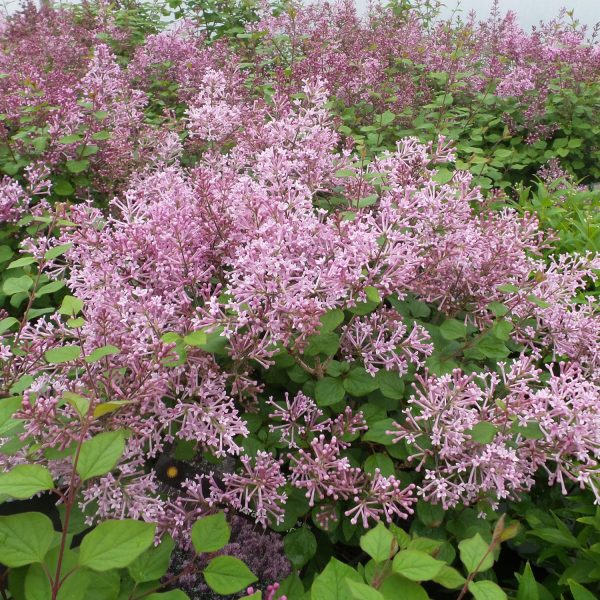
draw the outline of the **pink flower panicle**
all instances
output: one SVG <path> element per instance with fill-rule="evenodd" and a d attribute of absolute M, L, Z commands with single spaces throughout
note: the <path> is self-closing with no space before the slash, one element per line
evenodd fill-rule
<path fill-rule="evenodd" d="M 252 514 L 256 520 L 265 527 L 271 519 L 278 524 L 284 519 L 284 511 L 282 507 L 286 502 L 287 494 L 279 490 L 285 485 L 286 480 L 281 471 L 282 461 L 276 461 L 269 452 L 259 451 L 253 459 L 246 455 L 239 457 L 243 467 L 242 473 L 225 475 L 224 480 L 226 490 L 221 499 L 229 503 L 235 508 L 246 514 Z"/>
<path fill-rule="evenodd" d="M 495 507 L 501 499 L 518 498 L 518 494 L 531 488 L 536 473 L 541 467 L 547 472 L 549 484 L 559 483 L 563 493 L 567 493 L 566 481 L 590 487 L 600 503 L 598 472 L 600 453 L 600 441 L 597 428 L 600 418 L 596 400 L 600 389 L 597 384 L 586 379 L 582 368 L 572 362 L 549 366 L 550 377 L 546 385 L 542 385 L 542 374 L 530 358 L 523 357 L 511 365 L 503 365 L 501 375 L 486 373 L 466 375 L 457 370 L 450 375 L 426 378 L 418 376 L 419 385 L 404 411 L 405 421 L 395 423 L 395 429 L 389 432 L 396 442 L 404 439 L 414 451 L 409 460 L 419 459 L 415 470 L 424 472 L 424 481 L 416 489 L 418 495 L 447 509 L 462 504 L 468 505 L 486 497 Z M 507 390 L 499 395 L 500 386 Z"/>
<path fill-rule="evenodd" d="M 364 365 L 367 372 L 374 376 L 380 368 L 397 371 L 401 375 L 406 374 L 409 363 L 419 367 L 423 365 L 423 358 L 433 353 L 433 347 L 429 342 L 430 338 L 426 331 L 420 325 L 414 325 L 412 331 L 407 335 L 408 328 L 404 324 L 402 318 L 396 311 L 387 309 L 375 312 L 365 317 L 355 319 L 351 325 L 342 327 L 342 351 L 345 356 L 346 360 L 352 360 L 356 355 Z"/>

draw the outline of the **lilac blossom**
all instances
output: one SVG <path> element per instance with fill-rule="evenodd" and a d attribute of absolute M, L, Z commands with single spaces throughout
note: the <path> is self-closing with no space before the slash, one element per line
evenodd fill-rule
<path fill-rule="evenodd" d="M 281 489 L 287 482 L 280 469 L 281 462 L 277 462 L 268 452 L 258 451 L 254 460 L 245 455 L 240 458 L 243 468 L 243 473 L 226 475 L 224 479 L 226 490 L 221 498 L 243 513 L 254 515 L 255 519 L 265 527 L 270 520 L 278 524 L 283 520 L 284 512 L 282 506 L 288 497 Z"/>

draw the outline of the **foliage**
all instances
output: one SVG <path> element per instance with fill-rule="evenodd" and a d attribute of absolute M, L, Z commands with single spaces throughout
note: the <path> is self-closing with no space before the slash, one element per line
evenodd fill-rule
<path fill-rule="evenodd" d="M 0 517 L 0 536 L 3 542 L 0 552 L 0 560 L 11 569 L 7 589 L 13 598 L 86 598 L 95 593 L 107 598 L 126 597 L 132 598 L 157 597 L 184 599 L 189 597 L 182 591 L 157 593 L 161 589 L 171 586 L 186 573 L 180 574 L 160 583 L 168 569 L 170 556 L 173 546 L 171 538 L 167 536 L 154 546 L 156 525 L 141 521 L 126 519 L 105 521 L 83 537 L 80 549 L 69 549 L 69 541 L 81 528 L 69 526 L 70 506 L 68 503 L 62 534 L 55 532 L 51 520 L 41 513 L 24 513 Z M 222 593 L 234 593 L 245 588 L 257 579 L 238 558 L 218 556 L 209 561 L 203 572 L 203 577 L 211 588 Z M 229 529 L 225 519 L 220 519 L 220 528 L 213 531 L 222 537 L 227 537 Z M 234 564 L 228 571 L 228 561 Z M 196 525 L 202 526 L 202 518 Z"/>

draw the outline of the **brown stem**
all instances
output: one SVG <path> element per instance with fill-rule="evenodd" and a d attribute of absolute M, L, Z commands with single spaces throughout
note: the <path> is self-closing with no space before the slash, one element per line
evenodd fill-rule
<path fill-rule="evenodd" d="M 71 573 L 67 574 L 63 580 L 60 578 L 63 559 L 66 548 L 66 542 L 68 534 L 68 530 L 71 514 L 75 501 L 76 495 L 79 485 L 77 471 L 77 467 L 82 447 L 88 432 L 90 425 L 91 416 L 93 415 L 94 403 L 90 402 L 86 416 L 82 423 L 81 434 L 78 440 L 77 447 L 73 461 L 73 466 L 68 490 L 65 500 L 65 515 L 56 571 L 55 580 L 52 586 L 52 595 L 51 600 L 56 600 L 62 582 Z M 89 365 L 85 360 L 85 356 L 80 332 L 77 333 L 82 351 L 82 356 L 88 376 L 92 384 L 96 398 L 99 398 L 99 393 L 91 373 Z"/>
<path fill-rule="evenodd" d="M 40 279 L 46 264 L 46 260 L 42 258 L 38 266 L 38 272 L 28 299 L 26 307 L 13 343 L 15 348 L 18 344 L 22 332 L 27 322 L 30 310 L 36 297 L 36 293 L 38 288 Z M 6 376 L 5 382 L 6 380 L 5 388 L 7 392 L 10 388 L 13 381 L 10 377 L 10 372 L 14 359 L 15 355 L 12 355 L 9 360 L 5 370 Z M 55 215 L 49 226 L 49 232 L 53 231 L 57 218 Z M 43 248 L 44 254 L 47 251 L 49 238 L 47 239 Z"/>
<path fill-rule="evenodd" d="M 75 499 L 77 487 L 77 476 L 76 469 L 87 428 L 83 428 L 75 454 L 67 498 L 65 502 L 65 516 L 63 524 L 63 530 L 61 536 L 61 540 L 57 562 L 57 567 L 54 581 L 52 585 L 52 600 L 56 600 L 62 582 L 60 577 L 63 559 L 66 548 L 66 543 L 70 518 Z"/>
<path fill-rule="evenodd" d="M 496 525 L 491 542 L 486 552 L 481 559 L 472 573 L 469 574 L 465 583 L 457 599 L 458 600 L 462 600 L 467 593 L 469 584 L 472 582 L 485 560 L 495 549 L 501 541 L 501 536 L 504 529 L 504 525 L 505 515 L 502 515 Z"/>

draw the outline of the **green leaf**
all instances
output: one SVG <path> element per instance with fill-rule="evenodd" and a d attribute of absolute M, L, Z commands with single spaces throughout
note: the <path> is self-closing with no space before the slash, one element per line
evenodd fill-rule
<path fill-rule="evenodd" d="M 62 281 L 54 281 L 40 287 L 35 293 L 36 297 L 40 297 L 44 295 L 54 293 L 66 286 Z"/>
<path fill-rule="evenodd" d="M 494 359 L 502 359 L 507 357 L 510 353 L 510 351 L 502 341 L 491 335 L 486 335 L 478 342 L 476 348 L 486 357 Z"/>
<path fill-rule="evenodd" d="M 445 360 L 439 352 L 436 352 L 427 358 L 426 363 L 427 368 L 435 375 L 439 376 L 450 373 L 459 366 L 455 361 L 451 360 Z"/>
<path fill-rule="evenodd" d="M 10 471 L 0 475 L 0 496 L 5 495 L 9 496 L 15 499 L 27 499 L 39 492 L 53 489 L 54 485 L 52 477 L 47 469 L 41 465 L 29 464 L 23 464 L 15 467 Z"/>
<path fill-rule="evenodd" d="M 364 582 L 356 570 L 332 557 L 324 570 L 315 578 L 311 590 L 311 600 L 347 600 L 348 590 L 346 581 L 351 580 L 360 583 Z"/>
<path fill-rule="evenodd" d="M 354 600 L 385 600 L 383 595 L 377 590 L 366 584 L 354 581 L 351 579 L 345 579 L 344 581 L 349 593 L 348 598 Z"/>
<path fill-rule="evenodd" d="M 167 534 L 161 538 L 160 544 L 156 547 L 152 547 L 144 552 L 139 556 L 127 567 L 130 575 L 136 583 L 141 583 L 158 580 L 165 575 L 169 567 L 172 552 L 175 545 L 171 536 Z"/>
<path fill-rule="evenodd" d="M 408 545 L 407 550 L 418 550 L 424 552 L 429 555 L 434 557 L 434 554 L 439 552 L 440 548 L 443 546 L 444 542 L 440 540 L 436 540 L 428 538 L 422 537 L 417 536 L 412 539 Z"/>
<path fill-rule="evenodd" d="M 21 408 L 22 404 L 22 396 L 14 396 L 0 399 L 0 437 L 3 434 L 5 426 L 11 427 L 14 422 L 12 418 L 15 412 Z"/>
<path fill-rule="evenodd" d="M 256 577 L 241 560 L 231 556 L 217 556 L 211 560 L 202 573 L 207 584 L 211 589 L 219 594 L 233 594 L 242 590 L 258 579 Z"/>
<path fill-rule="evenodd" d="M 446 512 L 441 505 L 428 502 L 423 500 L 419 500 L 416 505 L 416 511 L 419 519 L 426 527 L 435 528 L 439 527 L 442 523 Z"/>
<path fill-rule="evenodd" d="M 159 592 L 148 595 L 150 596 L 144 596 L 145 600 L 189 600 L 189 596 L 181 590 L 178 589 L 165 592 Z"/>
<path fill-rule="evenodd" d="M 483 444 L 488 444 L 492 442 L 494 438 L 498 431 L 496 426 L 489 422 L 482 421 L 473 426 L 467 433 L 471 435 L 471 437 L 475 442 Z"/>
<path fill-rule="evenodd" d="M 510 429 L 511 432 L 518 433 L 522 435 L 527 439 L 544 439 L 545 435 L 542 431 L 538 422 L 529 422 L 525 425 L 519 425 L 519 423 L 515 421 L 512 425 Z"/>
<path fill-rule="evenodd" d="M 99 152 L 100 149 L 98 145 L 92 144 L 87 144 L 83 149 L 81 153 L 81 157 L 86 157 L 91 156 Z"/>
<path fill-rule="evenodd" d="M 222 330 L 218 330 L 207 334 L 207 342 L 199 347 L 206 352 L 215 354 L 220 355 L 225 355 L 228 353 L 227 349 L 228 339 L 222 334 Z"/>
<path fill-rule="evenodd" d="M 24 582 L 24 597 L 28 600 L 51 600 L 52 596 L 52 590 L 50 581 L 41 564 L 37 563 L 38 564 L 32 564 L 27 570 Z"/>
<path fill-rule="evenodd" d="M 10 246 L 6 245 L 0 245 L 0 263 L 8 261 L 14 254 L 13 250 Z"/>
<path fill-rule="evenodd" d="M 89 164 L 89 160 L 70 160 L 66 162 L 67 170 L 72 173 L 76 174 L 80 173 L 88 168 Z"/>
<path fill-rule="evenodd" d="M 68 526 L 67 533 L 75 535 L 83 532 L 90 528 L 86 522 L 87 514 L 76 504 L 72 505 Z M 61 519 L 61 523 L 65 523 L 66 513 L 66 508 L 64 504 L 59 504 L 57 507 Z M 76 447 L 72 446 L 74 452 Z"/>
<path fill-rule="evenodd" d="M 71 135 L 62 136 L 62 137 L 58 139 L 58 143 L 65 145 L 68 145 L 76 143 L 82 140 L 83 139 L 81 135 L 77 134 L 69 134 Z"/>
<path fill-rule="evenodd" d="M 390 530 L 394 535 L 399 546 L 401 550 L 406 550 L 406 549 L 410 543 L 410 535 L 400 527 L 399 527 L 393 523 L 389 523 Z"/>
<path fill-rule="evenodd" d="M 101 141 L 105 140 L 110 139 L 111 135 L 111 133 L 110 132 L 106 130 L 102 130 L 97 132 L 92 135 L 92 139 L 96 141 Z"/>
<path fill-rule="evenodd" d="M 537 584 L 529 562 L 528 561 L 519 580 L 518 592 L 517 595 L 516 600 L 539 600 L 539 593 Z"/>
<path fill-rule="evenodd" d="M 45 253 L 44 258 L 46 260 L 51 260 L 60 256 L 68 251 L 73 245 L 73 243 L 66 243 L 61 245 L 56 246 L 50 249 Z"/>
<path fill-rule="evenodd" d="M 386 126 L 392 123 L 394 120 L 396 116 L 392 111 L 386 110 L 385 112 L 381 114 L 380 121 L 381 126 Z"/>
<path fill-rule="evenodd" d="M 473 581 L 468 584 L 468 590 L 472 593 L 475 600 L 507 600 L 507 594 L 495 583 L 488 580 L 484 580 L 480 581 Z"/>
<path fill-rule="evenodd" d="M 551 305 L 548 302 L 532 294 L 527 296 L 527 300 L 532 303 L 542 308 L 547 308 Z"/>
<path fill-rule="evenodd" d="M 81 417 L 85 417 L 87 415 L 89 408 L 90 404 L 90 400 L 78 394 L 71 392 L 65 392 L 63 396 L 71 406 L 73 406 Z"/>
<path fill-rule="evenodd" d="M 385 600 L 429 600 L 429 596 L 423 587 L 417 583 L 395 574 L 393 574 L 385 578 L 379 589 Z"/>
<path fill-rule="evenodd" d="M 106 571 L 117 568 L 125 568 L 153 544 L 156 527 L 156 524 L 128 519 L 104 521 L 84 537 L 81 545 L 79 557 L 79 565 L 97 571 Z"/>
<path fill-rule="evenodd" d="M 453 176 L 454 176 L 454 172 L 446 168 L 440 168 L 436 174 L 431 178 L 435 181 L 441 184 L 445 184 L 452 180 Z"/>
<path fill-rule="evenodd" d="M 356 315 L 363 316 L 368 314 L 372 312 L 376 309 L 379 304 L 379 301 L 376 302 L 367 300 L 366 302 L 356 302 L 355 306 L 349 308 L 348 310 L 352 313 Z"/>
<path fill-rule="evenodd" d="M 76 315 L 82 310 L 83 306 L 83 301 L 73 296 L 68 295 L 63 298 L 59 311 L 60 314 L 66 315 L 71 317 Z"/>
<path fill-rule="evenodd" d="M 52 523 L 48 517 L 40 513 L 29 512 L 6 516 L 0 516 L 0 563 L 10 568 L 18 567 L 42 561 L 50 548 L 54 539 L 54 531 Z"/>
<path fill-rule="evenodd" d="M 97 405 L 94 409 L 93 414 L 94 418 L 98 418 L 110 413 L 115 412 L 122 407 L 131 403 L 131 401 L 121 400 L 122 401 L 116 400 L 115 401 L 105 402 Z"/>
<path fill-rule="evenodd" d="M 316 382 L 315 387 L 315 399 L 318 406 L 327 406 L 335 404 L 343 399 L 346 394 L 344 384 L 340 378 L 324 377 Z"/>
<path fill-rule="evenodd" d="M 120 353 L 120 349 L 112 345 L 108 345 L 101 347 L 94 350 L 87 356 L 85 357 L 85 361 L 88 363 L 96 362 L 107 356 L 116 354 Z"/>
<path fill-rule="evenodd" d="M 44 357 L 49 364 L 59 364 L 79 359 L 81 352 L 81 347 L 72 345 L 70 346 L 66 346 L 50 349 L 44 352 Z"/>
<path fill-rule="evenodd" d="M 74 193 L 74 189 L 73 185 L 66 179 L 60 178 L 53 185 L 52 190 L 56 195 L 61 196 L 68 196 Z"/>
<path fill-rule="evenodd" d="M 512 284 L 503 284 L 498 286 L 497 287 L 498 291 L 505 293 L 515 293 L 519 292 L 519 288 L 516 286 Z"/>
<path fill-rule="evenodd" d="M 181 337 L 178 333 L 174 332 L 166 332 L 168 333 L 164 333 L 161 337 L 161 341 L 168 344 L 176 343 L 182 339 Z"/>
<path fill-rule="evenodd" d="M 206 344 L 208 340 L 207 334 L 203 331 L 199 330 L 198 331 L 194 331 L 183 337 L 185 343 L 191 346 L 202 346 Z"/>
<path fill-rule="evenodd" d="M 437 576 L 440 572 L 445 563 L 437 560 L 424 552 L 416 550 L 404 550 L 395 555 L 392 565 L 393 571 L 413 581 L 425 581 L 430 580 Z"/>
<path fill-rule="evenodd" d="M 573 580 L 569 580 L 568 583 L 571 592 L 573 596 L 574 600 L 597 600 L 597 596 L 594 594 L 588 591 L 585 587 Z"/>
<path fill-rule="evenodd" d="M 114 469 L 120 458 L 125 448 L 125 444 L 123 432 L 119 431 L 113 431 L 111 432 L 104 432 L 96 435 L 82 444 L 76 468 L 77 472 L 83 481 L 99 476 L 104 475 Z"/>
<path fill-rule="evenodd" d="M 394 429 L 394 419 L 389 418 L 369 424 L 369 428 L 363 436 L 363 440 L 366 441 L 375 442 L 384 445 L 389 445 L 393 443 L 393 436 L 386 432 Z"/>
<path fill-rule="evenodd" d="M 31 256 L 26 256 L 11 262 L 6 268 L 8 270 L 25 266 L 29 265 L 33 263 L 37 263 L 36 258 Z"/>
<path fill-rule="evenodd" d="M 298 598 L 302 598 L 304 595 L 304 587 L 302 581 L 296 573 L 292 573 L 280 582 L 280 587 L 278 591 L 279 597 L 282 595 L 286 595 L 290 600 L 294 600 Z"/>
<path fill-rule="evenodd" d="M 78 318 L 71 318 L 67 320 L 67 325 L 71 328 L 75 329 L 80 328 L 85 324 L 85 320 L 80 317 L 76 317 Z"/>
<path fill-rule="evenodd" d="M 513 152 L 511 149 L 503 148 L 499 148 L 494 152 L 494 156 L 500 158 L 507 158 L 511 156 L 512 156 Z"/>
<path fill-rule="evenodd" d="M 388 398 L 398 400 L 403 398 L 405 387 L 404 383 L 398 372 L 380 369 L 377 373 L 375 378 L 383 395 Z"/>
<path fill-rule="evenodd" d="M 497 302 L 492 302 L 488 304 L 488 308 L 495 316 L 500 317 L 504 316 L 510 311 L 504 304 Z"/>
<path fill-rule="evenodd" d="M 488 552 L 489 548 L 489 544 L 477 533 L 473 537 L 463 540 L 458 544 L 460 555 L 460 559 L 465 566 L 469 574 L 476 572 L 483 572 L 491 568 L 494 563 L 494 557 L 492 551 Z"/>
<path fill-rule="evenodd" d="M 369 195 L 364 197 L 359 200 L 357 204 L 358 208 L 363 208 L 374 205 L 379 200 L 379 196 L 376 194 L 371 194 Z"/>
<path fill-rule="evenodd" d="M 310 336 L 308 340 L 309 343 L 305 351 L 305 356 L 316 356 L 319 354 L 324 354 L 328 356 L 334 356 L 338 349 L 340 342 L 340 336 L 334 333 L 320 333 L 322 334 Z"/>
<path fill-rule="evenodd" d="M 89 600 L 92 595 L 87 593 L 91 577 L 91 572 L 82 570 L 75 570 L 77 566 L 77 554 L 69 549 L 65 549 L 62 555 L 60 574 L 61 579 L 70 573 L 60 586 L 57 596 L 57 600 Z M 60 552 L 60 546 L 56 545 L 49 551 L 44 560 L 46 568 L 44 569 L 41 564 L 34 564 L 29 567 L 25 579 L 25 596 L 27 600 L 51 600 L 52 594 L 50 583 L 46 574 L 48 572 L 54 576 L 58 567 L 58 559 Z"/>
<path fill-rule="evenodd" d="M 366 297 L 368 302 L 379 304 L 382 300 L 378 289 L 373 286 L 366 286 L 364 292 L 365 290 Z"/>
<path fill-rule="evenodd" d="M 365 371 L 365 369 L 361 367 L 352 368 L 343 381 L 344 389 L 351 395 L 357 397 L 365 396 L 372 392 L 378 388 L 378 383 L 375 378 Z"/>
<path fill-rule="evenodd" d="M 28 320 L 31 320 L 41 315 L 55 312 L 55 308 L 53 307 L 46 307 L 48 308 L 39 309 L 31 308 L 29 311 L 28 316 Z"/>
<path fill-rule="evenodd" d="M 360 546 L 371 558 L 377 562 L 382 562 L 388 560 L 398 548 L 398 546 L 394 536 L 380 521 L 375 528 L 371 529 L 364 535 L 360 538 Z"/>
<path fill-rule="evenodd" d="M 51 600 L 52 596 L 51 586 L 46 573 L 40 564 L 33 564 L 28 570 L 25 581 L 25 597 L 29 600 Z M 91 573 L 80 570 L 72 573 L 69 576 L 61 585 L 56 596 L 56 600 L 91 600 L 90 594 L 88 594 L 88 587 Z M 64 573 L 63 569 L 60 573 Z"/>
<path fill-rule="evenodd" d="M 569 532 L 551 528 L 537 528 L 528 533 L 545 541 L 558 546 L 569 548 L 579 548 L 580 545 L 576 538 Z"/>
<path fill-rule="evenodd" d="M 34 378 L 30 375 L 22 375 L 17 381 L 10 389 L 11 394 L 19 394 L 26 390 L 34 382 Z"/>
<path fill-rule="evenodd" d="M 378 469 L 385 478 L 395 474 L 395 470 L 393 462 L 387 454 L 381 453 L 376 453 L 368 456 L 364 463 L 364 471 L 374 476 L 376 468 Z"/>
<path fill-rule="evenodd" d="M 508 321 L 499 321 L 494 323 L 493 328 L 493 332 L 496 337 L 501 340 L 506 341 L 510 339 L 510 335 L 514 327 L 512 323 Z"/>
<path fill-rule="evenodd" d="M 457 570 L 445 564 L 440 571 L 432 580 L 448 589 L 456 589 L 463 586 L 466 580 Z"/>
<path fill-rule="evenodd" d="M 443 338 L 447 340 L 452 340 L 462 338 L 466 336 L 467 330 L 466 326 L 458 320 L 454 319 L 446 319 L 440 327 L 440 332 Z"/>
<path fill-rule="evenodd" d="M 425 303 L 410 296 L 401 302 L 395 295 L 389 296 L 389 301 L 395 309 L 407 319 L 411 316 L 418 319 L 425 319 L 431 315 L 431 308 Z"/>
<path fill-rule="evenodd" d="M 231 531 L 226 519 L 224 512 L 221 512 L 203 517 L 194 523 L 191 532 L 192 543 L 197 554 L 204 553 L 215 552 L 221 549 L 229 542 Z"/>
<path fill-rule="evenodd" d="M 356 175 L 355 171 L 351 169 L 338 169 L 340 170 L 336 171 L 335 176 L 340 178 L 355 177 Z"/>
<path fill-rule="evenodd" d="M 33 280 L 29 276 L 25 275 L 24 276 L 7 278 L 3 284 L 3 291 L 5 295 L 11 296 L 15 294 L 23 293 L 27 293 L 33 284 Z"/>
<path fill-rule="evenodd" d="M 83 570 L 89 577 L 89 582 L 85 596 L 85 600 L 117 600 L 121 584 L 119 571 L 110 571 L 102 573 L 98 573 L 87 570 Z M 68 597 L 64 600 L 70 600 Z"/>
<path fill-rule="evenodd" d="M 0 321 L 0 334 L 2 334 L 16 324 L 20 323 L 19 322 L 16 318 L 12 317 L 7 317 L 1 320 Z"/>
<path fill-rule="evenodd" d="M 336 329 L 340 325 L 344 322 L 344 314 L 342 310 L 338 309 L 332 309 L 327 312 L 320 317 L 321 327 L 321 333 L 329 333 Z"/>
<path fill-rule="evenodd" d="M 315 554 L 317 550 L 317 542 L 313 533 L 304 526 L 287 534 L 284 539 L 284 547 L 285 553 L 295 569 L 301 569 Z"/>
<path fill-rule="evenodd" d="M 350 368 L 350 364 L 344 361 L 331 360 L 328 363 L 326 371 L 328 375 L 336 378 L 340 376 L 349 372 Z"/>

